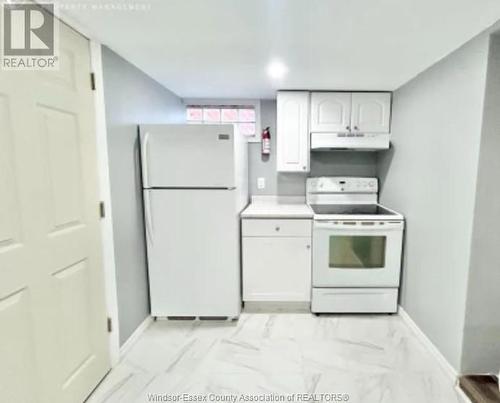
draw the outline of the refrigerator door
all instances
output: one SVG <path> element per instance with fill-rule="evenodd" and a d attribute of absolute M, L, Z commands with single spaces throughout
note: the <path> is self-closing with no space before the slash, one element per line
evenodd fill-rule
<path fill-rule="evenodd" d="M 241 303 L 240 288 L 240 264 L 239 219 L 235 209 L 235 190 L 225 190 L 209 189 L 204 190 L 188 189 L 155 189 L 144 191 L 148 255 L 151 310 L 153 316 L 220 316 L 235 317 L 239 315 Z"/>
<path fill-rule="evenodd" d="M 232 125 L 145 125 L 140 127 L 143 188 L 231 188 L 235 187 L 234 138 L 234 129 Z"/>

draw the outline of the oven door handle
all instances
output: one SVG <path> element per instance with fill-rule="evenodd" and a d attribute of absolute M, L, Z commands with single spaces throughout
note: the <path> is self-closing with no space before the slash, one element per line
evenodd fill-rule
<path fill-rule="evenodd" d="M 399 230 L 404 227 L 404 222 L 400 221 L 318 221 L 314 221 L 314 229 L 350 230 L 367 232 L 374 231 L 384 231 Z"/>

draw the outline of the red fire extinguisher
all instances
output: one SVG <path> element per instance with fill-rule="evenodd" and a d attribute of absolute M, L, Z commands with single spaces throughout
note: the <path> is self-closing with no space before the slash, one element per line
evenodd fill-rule
<path fill-rule="evenodd" d="M 267 127 L 262 131 L 261 139 L 262 155 L 269 155 L 270 153 L 271 142 L 270 133 L 270 129 L 271 128 Z"/>

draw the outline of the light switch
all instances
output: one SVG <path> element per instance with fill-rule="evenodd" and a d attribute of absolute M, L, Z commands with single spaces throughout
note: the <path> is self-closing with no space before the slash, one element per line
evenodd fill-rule
<path fill-rule="evenodd" d="M 259 177 L 257 180 L 257 188 L 260 189 L 265 189 L 266 184 L 265 182 L 265 178 L 263 177 Z"/>

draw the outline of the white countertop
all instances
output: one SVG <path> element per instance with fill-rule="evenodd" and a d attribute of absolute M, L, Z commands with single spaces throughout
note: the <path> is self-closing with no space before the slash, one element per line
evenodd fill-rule
<path fill-rule="evenodd" d="M 241 218 L 313 218 L 313 212 L 305 202 L 305 197 L 299 196 L 253 196 L 250 204 L 241 214 Z"/>

